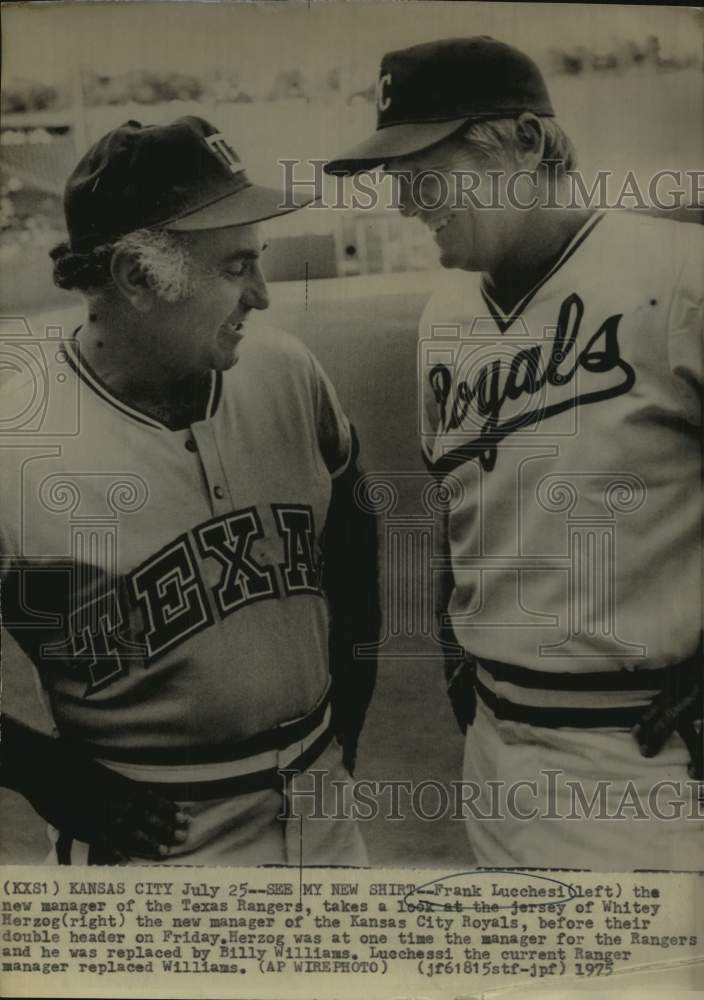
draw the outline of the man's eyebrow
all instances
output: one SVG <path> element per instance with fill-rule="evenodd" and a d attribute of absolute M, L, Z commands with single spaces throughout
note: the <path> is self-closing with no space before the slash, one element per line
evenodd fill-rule
<path fill-rule="evenodd" d="M 223 263 L 244 259 L 250 259 L 255 260 L 268 248 L 268 243 L 263 243 L 260 250 L 244 249 L 236 251 L 226 255 L 223 259 Z"/>

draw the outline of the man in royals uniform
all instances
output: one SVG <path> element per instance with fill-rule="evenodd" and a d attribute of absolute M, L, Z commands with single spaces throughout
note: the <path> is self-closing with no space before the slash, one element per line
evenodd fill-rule
<path fill-rule="evenodd" d="M 574 148 L 560 127 L 540 70 L 522 53 L 489 37 L 432 42 L 385 55 L 379 76 L 377 131 L 371 138 L 327 166 L 329 173 L 348 174 L 381 166 L 396 179 L 400 212 L 430 227 L 445 271 L 421 318 L 419 351 L 423 456 L 429 470 L 447 486 L 449 578 L 438 587 L 444 637 L 459 644 L 462 655 L 446 665 L 450 696 L 466 741 L 464 773 L 476 793 L 467 810 L 467 830 L 478 863 L 493 866 L 554 866 L 608 869 L 701 867 L 704 842 L 693 777 L 702 779 L 701 688 L 702 577 L 701 417 L 704 244 L 700 227 L 623 212 L 602 213 L 571 201 L 568 180 L 575 166 Z"/>
<path fill-rule="evenodd" d="M 328 818 L 335 805 L 297 794 L 293 813 L 291 791 L 311 791 L 310 768 L 319 772 L 316 788 L 324 798 L 332 780 L 344 788 L 354 764 L 357 741 L 374 682 L 374 665 L 354 661 L 354 643 L 374 641 L 378 628 L 375 525 L 352 501 L 358 474 L 356 436 L 325 373 L 300 341 L 254 324 L 250 314 L 269 305 L 260 259 L 265 247 L 259 223 L 296 207 L 284 192 L 252 185 L 228 139 L 201 118 L 187 117 L 159 127 L 129 122 L 104 136 L 84 155 L 66 185 L 65 205 L 69 241 L 53 250 L 55 283 L 84 293 L 88 318 L 77 331 L 45 346 L 3 392 L 4 424 L 25 411 L 40 374 L 47 397 L 37 425 L 6 436 L 0 448 L 0 541 L 3 560 L 3 621 L 36 666 L 58 736 L 53 743 L 6 719 L 2 777 L 58 828 L 54 860 L 68 864 L 168 859 L 183 864 L 362 864 L 367 854 L 353 820 Z"/>

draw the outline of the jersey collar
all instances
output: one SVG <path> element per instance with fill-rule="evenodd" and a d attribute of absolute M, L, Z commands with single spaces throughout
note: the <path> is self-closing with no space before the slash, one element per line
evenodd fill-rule
<path fill-rule="evenodd" d="M 480 288 L 482 296 L 501 333 L 505 332 L 518 317 L 546 283 L 559 271 L 572 256 L 604 217 L 604 212 L 591 216 L 577 232 L 557 260 L 543 277 L 522 297 L 508 313 L 504 312 L 492 297 L 488 289 L 486 279 L 482 276 Z"/>
<path fill-rule="evenodd" d="M 157 430 L 168 431 L 172 430 L 168 425 L 141 411 L 113 394 L 107 386 L 82 356 L 77 336 L 81 328 L 79 326 L 65 345 L 65 352 L 67 362 L 78 378 L 105 402 L 129 418 Z M 208 419 L 214 416 L 217 410 L 222 391 L 222 372 L 211 371 L 210 376 L 211 383 L 203 419 Z"/>

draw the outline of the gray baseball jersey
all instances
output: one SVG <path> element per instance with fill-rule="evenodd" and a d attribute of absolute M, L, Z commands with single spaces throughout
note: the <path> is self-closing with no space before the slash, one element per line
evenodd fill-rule
<path fill-rule="evenodd" d="M 229 746 L 310 712 L 322 699 L 328 683 L 328 610 L 320 585 L 321 540 L 334 477 L 350 461 L 351 429 L 327 377 L 306 347 L 285 334 L 253 327 L 232 370 L 214 375 L 204 417 L 183 430 L 171 430 L 116 398 L 81 360 L 75 341 L 64 341 L 48 353 L 46 409 L 38 431 L 8 438 L 0 449 L 0 544 L 5 563 L 19 581 L 15 602 L 6 601 L 5 621 L 38 667 L 58 730 L 103 756 L 131 765 L 175 768 L 203 760 L 209 780 L 218 779 Z M 18 413 L 30 387 L 27 377 L 17 376 L 3 392 L 5 416 Z"/>

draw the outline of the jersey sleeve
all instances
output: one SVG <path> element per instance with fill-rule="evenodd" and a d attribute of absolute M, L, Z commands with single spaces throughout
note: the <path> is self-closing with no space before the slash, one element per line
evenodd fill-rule
<path fill-rule="evenodd" d="M 352 459 L 352 444 L 353 438 L 350 422 L 343 410 L 332 383 L 317 360 L 311 355 L 315 383 L 316 423 L 318 442 L 321 454 L 330 475 L 334 478 L 344 472 Z"/>
<path fill-rule="evenodd" d="M 704 241 L 698 227 L 693 227 L 693 238 L 687 247 L 687 251 L 672 298 L 668 324 L 670 366 L 679 386 L 688 417 L 693 425 L 702 425 L 702 398 L 704 386 Z"/>

